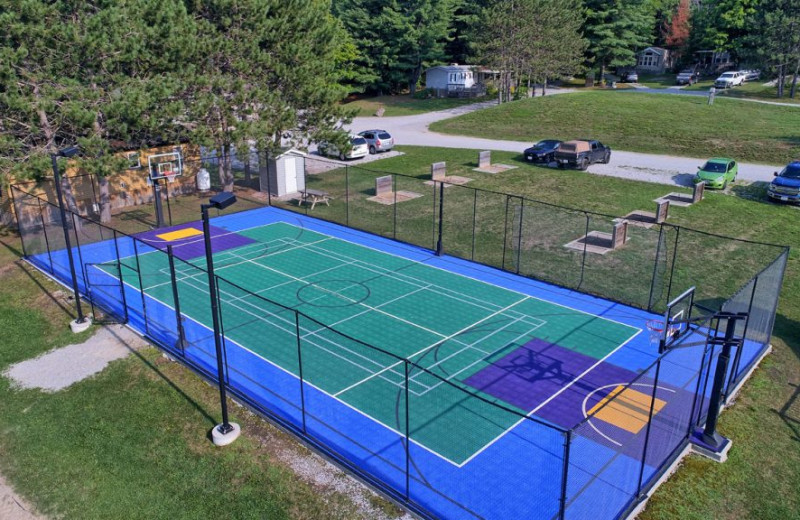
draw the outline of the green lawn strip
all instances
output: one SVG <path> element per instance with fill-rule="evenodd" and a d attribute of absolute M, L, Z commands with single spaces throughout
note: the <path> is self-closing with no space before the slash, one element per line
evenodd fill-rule
<path fill-rule="evenodd" d="M 358 109 L 357 116 L 362 117 L 374 116 L 379 108 L 383 107 L 385 111 L 382 117 L 388 117 L 413 115 L 453 108 L 489 100 L 491 98 L 444 98 L 416 99 L 406 95 L 399 95 L 395 96 L 379 96 L 359 99 L 345 103 L 345 107 L 349 109 Z M 376 127 L 381 128 L 380 119 L 376 118 Z"/>
<path fill-rule="evenodd" d="M 595 138 L 620 150 L 699 157 L 730 156 L 739 160 L 781 165 L 800 156 L 800 141 L 795 132 L 800 115 L 795 108 L 720 99 L 712 106 L 702 97 L 613 92 L 584 92 L 575 94 L 523 100 L 434 123 L 430 128 L 436 132 L 485 138 L 530 141 L 547 138 L 569 139 L 580 138 Z"/>
<path fill-rule="evenodd" d="M 244 424 L 245 436 L 226 450 L 216 449 L 206 437 L 218 414 L 218 394 L 189 371 L 176 364 L 166 363 L 154 348 L 114 363 L 99 375 L 53 394 L 11 388 L 7 379 L 0 377 L 0 414 L 4 419 L 0 449 L 0 467 L 17 491 L 31 500 L 40 512 L 59 518 L 193 518 L 230 515 L 237 518 L 352 518 L 356 513 L 354 506 L 339 495 L 326 498 L 298 479 L 291 471 L 270 461 L 271 451 L 262 447 L 256 433 L 287 439 L 248 414 L 241 415 L 233 407 L 232 419 Z M 3 259 L 3 283 L 0 287 L 0 320 L 5 334 L 0 351 L 0 369 L 62 345 L 85 340 L 91 332 L 73 336 L 68 329 L 69 313 L 48 296 L 60 288 L 23 264 L 17 267 Z M 6 247 L 19 247 L 19 242 L 3 238 Z"/>

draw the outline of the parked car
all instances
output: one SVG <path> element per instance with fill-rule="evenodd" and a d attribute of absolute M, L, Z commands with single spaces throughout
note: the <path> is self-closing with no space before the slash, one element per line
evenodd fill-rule
<path fill-rule="evenodd" d="M 611 153 L 611 149 L 596 140 L 573 140 L 561 144 L 554 157 L 558 164 L 559 168 L 564 168 L 568 166 L 575 167 L 581 170 L 586 170 L 590 164 L 597 163 L 602 163 L 606 164 L 610 161 Z"/>
<path fill-rule="evenodd" d="M 696 83 L 700 80 L 700 75 L 696 68 L 692 67 L 691 68 L 687 68 L 678 73 L 676 77 L 676 83 L 680 85 L 692 85 Z"/>
<path fill-rule="evenodd" d="M 526 161 L 531 162 L 548 164 L 554 160 L 555 153 L 558 149 L 562 142 L 558 140 L 543 140 L 534 144 L 532 147 L 525 149 L 523 153 Z"/>
<path fill-rule="evenodd" d="M 745 76 L 745 81 L 755 81 L 760 79 L 761 75 L 761 71 L 759 70 L 748 70 Z"/>
<path fill-rule="evenodd" d="M 621 82 L 630 83 L 638 83 L 639 79 L 638 74 L 635 70 L 631 70 L 625 72 L 621 74 L 620 79 Z"/>
<path fill-rule="evenodd" d="M 735 160 L 728 158 L 711 158 L 702 166 L 698 168 L 698 171 L 694 179 L 694 183 L 705 182 L 707 187 L 713 189 L 725 189 L 729 182 L 735 182 L 738 172 L 738 164 Z"/>
<path fill-rule="evenodd" d="M 724 73 L 716 79 L 714 83 L 714 87 L 719 88 L 729 88 L 742 85 L 744 81 L 744 76 L 741 72 L 737 71 L 730 71 Z"/>
<path fill-rule="evenodd" d="M 394 147 L 394 139 L 386 130 L 373 129 L 375 130 L 367 130 L 357 134 L 367 140 L 369 153 L 374 155 L 378 152 L 388 152 Z"/>
<path fill-rule="evenodd" d="M 350 137 L 350 149 L 345 151 L 340 151 L 334 144 L 322 141 L 318 145 L 318 151 L 321 155 L 337 157 L 341 160 L 362 158 L 366 156 L 369 152 L 367 140 L 363 137 L 356 135 Z"/>
<path fill-rule="evenodd" d="M 786 202 L 800 203 L 800 161 L 796 161 L 789 164 L 780 172 L 775 172 L 775 177 L 769 186 L 767 192 L 770 199 Z"/>

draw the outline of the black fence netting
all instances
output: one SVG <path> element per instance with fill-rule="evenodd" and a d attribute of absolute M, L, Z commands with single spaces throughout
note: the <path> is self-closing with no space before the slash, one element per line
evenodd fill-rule
<path fill-rule="evenodd" d="M 720 348 L 705 341 L 721 332 L 719 321 L 709 318 L 694 325 L 690 338 L 698 347 L 669 349 L 644 370 L 624 376 L 611 370 L 609 382 L 571 385 L 563 392 L 583 392 L 579 418 L 562 427 L 492 399 L 441 371 L 348 336 L 301 312 L 227 280 L 225 272 L 252 257 L 220 258 L 216 294 L 210 294 L 205 263 L 160 246 L 151 236 L 158 219 L 154 189 L 144 181 L 133 187 L 128 179 L 100 183 L 91 176 L 69 177 L 70 192 L 63 221 L 52 181 L 12 185 L 11 196 L 27 260 L 67 286 L 73 282 L 68 259 L 73 258 L 78 288 L 95 313 L 125 322 L 205 378 L 216 382 L 218 361 L 223 365 L 223 384 L 237 397 L 422 516 L 449 518 L 618 518 L 631 510 L 684 451 L 692 433 L 706 418 Z M 229 162 L 238 204 L 213 216 L 242 212 L 270 205 L 535 279 L 661 314 L 675 296 L 696 285 L 694 317 L 719 311 L 748 313 L 736 332 L 745 339 L 732 353 L 724 394 L 729 399 L 769 345 L 788 254 L 787 248 L 726 238 L 666 224 L 635 225 L 610 216 L 422 177 L 383 172 L 308 156 L 293 156 L 286 161 L 254 153 L 226 158 L 210 157 L 185 165 L 183 178 L 163 183 L 158 194 L 164 226 L 198 221 L 200 204 L 224 187 L 219 168 Z M 211 322 L 211 301 L 218 303 L 222 353 L 218 360 Z M 110 190 L 110 218 L 99 204 L 104 190 Z M 300 172 L 289 180 L 277 174 L 279 168 Z"/>

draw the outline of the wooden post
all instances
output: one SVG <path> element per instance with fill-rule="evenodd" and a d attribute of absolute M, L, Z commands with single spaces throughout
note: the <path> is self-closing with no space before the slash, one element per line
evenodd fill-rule
<path fill-rule="evenodd" d="M 439 162 L 431 164 L 431 177 L 433 181 L 444 181 L 446 176 L 446 162 Z"/>
<path fill-rule="evenodd" d="M 663 223 L 667 220 L 669 211 L 669 205 L 670 205 L 669 201 L 662 201 L 657 203 L 655 219 L 657 224 Z"/>
<path fill-rule="evenodd" d="M 697 203 L 701 201 L 704 197 L 705 182 L 703 181 L 694 185 L 692 197 L 692 204 Z"/>
<path fill-rule="evenodd" d="M 612 234 L 612 240 L 611 249 L 615 250 L 623 246 L 627 240 L 628 221 L 622 221 L 615 224 Z"/>

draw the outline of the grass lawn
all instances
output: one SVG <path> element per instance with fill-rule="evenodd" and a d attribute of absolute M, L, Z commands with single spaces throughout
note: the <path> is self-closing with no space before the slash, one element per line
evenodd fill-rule
<path fill-rule="evenodd" d="M 0 415 L 5 418 L 0 446 L 0 467 L 12 483 L 42 511 L 67 518 L 194 518 L 225 514 L 232 518 L 354 518 L 353 505 L 341 495 L 319 493 L 274 460 L 275 449 L 297 449 L 287 437 L 234 407 L 235 419 L 244 425 L 244 437 L 226 450 L 215 450 L 205 436 L 219 413 L 215 390 L 176 364 L 165 363 L 154 349 L 118 362 L 99 375 L 56 394 L 14 390 L 0 377 Z M 737 185 L 728 194 L 707 192 L 704 202 L 689 208 L 672 208 L 670 222 L 752 240 L 787 244 L 793 246 L 773 338 L 775 350 L 745 387 L 736 404 L 720 420 L 720 431 L 735 440 L 728 462 L 721 465 L 693 457 L 658 491 L 641 518 L 647 520 L 729 518 L 787 519 L 800 517 L 800 493 L 800 334 L 800 209 L 765 202 L 765 187 Z M 404 155 L 380 161 L 369 168 L 428 178 L 432 161 L 447 161 L 448 174 L 474 178 L 471 186 L 521 194 L 535 199 L 615 215 L 653 207 L 652 199 L 674 189 L 666 186 L 527 165 L 519 154 L 495 152 L 492 160 L 520 167 L 495 176 L 474 172 L 476 151 L 401 146 Z M 7 336 L 0 346 L 0 369 L 76 339 L 65 330 L 69 314 L 47 295 L 58 287 L 18 261 L 20 241 L 7 232 L 0 245 L 0 321 Z M 308 184 L 329 189 L 335 197 L 330 207 L 319 206 L 312 215 L 341 219 L 343 193 L 336 192 L 342 169 L 311 177 Z M 412 235 L 428 232 L 430 203 L 398 205 L 398 218 L 408 222 Z M 372 190 L 376 174 L 357 168 L 350 168 L 351 192 L 360 197 Z M 391 217 L 391 207 L 381 207 L 385 214 L 350 214 L 351 223 L 366 227 Z M 735 263 L 720 276 L 734 279 L 745 269 Z M 419 190 L 419 180 L 411 179 L 396 189 Z M 484 253 L 491 259 L 492 230 L 487 230 Z M 446 193 L 446 205 L 457 199 L 452 187 Z"/>
<path fill-rule="evenodd" d="M 531 141 L 545 138 L 572 139 L 579 137 L 593 137 L 622 150 L 696 157 L 729 156 L 745 161 L 780 165 L 800 157 L 800 135 L 797 131 L 800 115 L 798 109 L 722 99 L 710 107 L 704 97 L 645 94 L 629 94 L 605 91 L 581 93 L 523 100 L 434 123 L 429 129 L 437 132 L 486 138 Z"/>
<path fill-rule="evenodd" d="M 398 95 L 394 96 L 380 96 L 360 99 L 344 103 L 347 109 L 357 109 L 356 116 L 361 117 L 374 116 L 377 110 L 381 107 L 385 108 L 384 117 L 388 117 L 412 115 L 448 109 L 489 100 L 487 97 L 466 99 L 450 98 L 415 99 L 408 95 Z M 376 117 L 376 126 L 379 126 L 380 119 Z"/>

